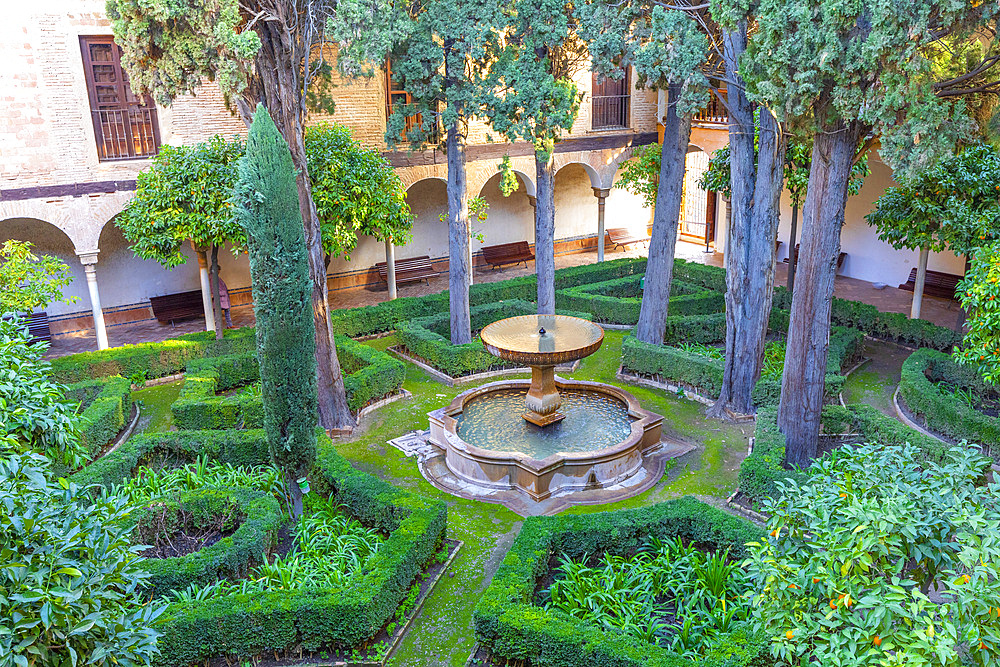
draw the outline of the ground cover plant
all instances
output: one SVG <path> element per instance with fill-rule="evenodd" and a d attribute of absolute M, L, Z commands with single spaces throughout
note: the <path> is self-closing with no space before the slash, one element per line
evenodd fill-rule
<path fill-rule="evenodd" d="M 654 643 L 692 660 L 709 651 L 715 640 L 748 619 L 749 591 L 738 563 L 729 558 L 727 551 L 708 554 L 681 539 L 663 540 L 652 537 L 631 557 L 606 554 L 595 564 L 589 564 L 586 558 L 578 561 L 562 556 L 553 582 L 542 594 L 546 609 L 555 609 L 570 616 L 591 622 L 605 629 L 620 631 L 640 641 Z"/>
<path fill-rule="evenodd" d="M 686 664 L 692 654 L 704 665 L 743 665 L 752 663 L 766 648 L 739 616 L 741 585 L 727 554 L 738 560 L 746 554 L 744 544 L 761 538 L 764 533 L 752 524 L 688 497 L 637 509 L 598 513 L 585 516 L 528 517 L 495 577 L 473 612 L 477 638 L 495 658 L 530 660 L 532 664 L 573 665 L 599 665 Z M 546 593 L 536 594 L 538 587 L 551 573 L 556 575 Z M 678 625 L 660 626 L 675 611 Z M 691 544 L 710 552 L 711 556 L 694 555 Z M 685 591 L 686 598 L 672 597 L 668 590 Z M 603 560 L 590 564 L 594 554 L 604 554 Z M 636 609 L 645 602 L 645 613 Z"/>
<path fill-rule="evenodd" d="M 1000 396 L 994 387 L 987 385 L 974 367 L 961 365 L 951 356 L 928 349 L 920 349 L 904 361 L 899 388 L 899 397 L 907 408 L 932 431 L 952 440 L 966 440 L 979 444 L 994 459 L 998 454 L 997 449 L 1000 444 Z"/>
<path fill-rule="evenodd" d="M 838 665 L 996 665 L 1000 656 L 1000 632 L 997 627 L 997 609 L 1000 604 L 1000 547 L 991 530 L 1000 520 L 995 499 L 1000 487 L 983 481 L 983 472 L 990 462 L 971 448 L 952 448 L 941 463 L 927 461 L 919 450 L 909 445 L 866 444 L 844 448 L 812 464 L 802 481 L 779 482 L 780 496 L 763 504 L 770 516 L 767 539 L 751 544 L 745 567 L 757 594 L 754 603 L 754 626 L 768 637 L 771 655 L 779 665 L 823 664 Z"/>

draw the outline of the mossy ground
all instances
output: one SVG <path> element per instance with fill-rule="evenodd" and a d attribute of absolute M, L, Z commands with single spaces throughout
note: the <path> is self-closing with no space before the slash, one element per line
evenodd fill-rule
<path fill-rule="evenodd" d="M 502 506 L 456 498 L 435 489 L 420 474 L 415 461 L 388 444 L 388 440 L 412 431 L 427 429 L 427 413 L 443 405 L 470 386 L 446 387 L 412 364 L 408 366 L 404 387 L 413 394 L 412 398 L 390 404 L 365 418 L 351 439 L 337 444 L 338 450 L 358 468 L 381 477 L 394 485 L 447 501 L 449 506 L 448 535 L 464 542 L 464 547 L 429 599 L 390 664 L 398 667 L 463 666 L 475 645 L 471 619 L 473 608 L 520 528 L 521 518 Z M 723 499 L 735 490 L 738 468 L 745 454 L 752 424 L 736 425 L 706 418 L 704 406 L 654 389 L 627 386 L 644 407 L 664 416 L 663 433 L 694 445 L 693 451 L 671 463 L 664 478 L 652 489 L 634 498 L 610 505 L 576 507 L 569 512 L 586 513 L 646 505 L 689 494 L 700 496 L 709 501 Z M 601 351 L 583 361 L 573 378 L 621 384 L 615 377 L 620 363 L 623 331 L 607 331 Z M 169 407 L 180 391 L 180 382 L 136 391 L 133 396 L 143 402 L 145 430 L 168 430 L 173 427 Z M 383 350 L 397 341 L 391 336 L 370 340 L 367 344 Z"/>
<path fill-rule="evenodd" d="M 864 347 L 863 356 L 870 360 L 848 377 L 842 391 L 845 402 L 869 404 L 888 416 L 896 418 L 892 400 L 893 394 L 900 380 L 902 364 L 913 351 L 891 343 L 879 341 L 867 340 Z"/>

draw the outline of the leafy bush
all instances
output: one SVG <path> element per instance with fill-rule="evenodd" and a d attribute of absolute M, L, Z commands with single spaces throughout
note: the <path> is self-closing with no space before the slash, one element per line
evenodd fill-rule
<path fill-rule="evenodd" d="M 75 383 L 67 387 L 66 398 L 70 401 L 80 401 L 78 428 L 79 442 L 91 460 L 123 430 L 128 420 L 132 408 L 131 389 L 131 380 L 118 376 Z"/>
<path fill-rule="evenodd" d="M 744 543 L 761 539 L 763 532 L 750 523 L 689 498 L 643 508 L 577 516 L 529 517 L 475 610 L 474 621 L 477 640 L 496 657 L 529 661 L 537 665 L 602 667 L 657 664 L 678 667 L 691 663 L 679 653 L 651 643 L 638 642 L 634 637 L 534 605 L 537 582 L 546 576 L 553 557 L 583 560 L 594 554 L 629 557 L 637 553 L 651 536 L 661 540 L 681 539 L 714 551 L 727 551 L 738 559 L 745 555 Z M 767 649 L 745 624 L 734 624 L 730 632 L 719 636 L 719 641 L 699 658 L 700 666 L 747 665 Z"/>
<path fill-rule="evenodd" d="M 640 641 L 655 643 L 694 661 L 709 650 L 720 635 L 725 636 L 734 626 L 747 620 L 749 609 L 748 591 L 738 563 L 731 561 L 725 551 L 712 554 L 703 553 L 694 544 L 685 544 L 680 538 L 665 541 L 652 537 L 633 557 L 606 554 L 594 565 L 561 557 L 554 582 L 542 594 L 547 610 L 554 609 L 609 630 L 618 630 Z"/>
<path fill-rule="evenodd" d="M 0 531 L 0 647 L 1 662 L 22 667 L 63 667 L 74 664 L 119 665 L 127 667 L 147 664 L 156 651 L 158 618 L 163 611 L 163 605 L 144 602 L 139 590 L 145 577 L 141 559 L 131 549 L 128 531 L 121 528 L 130 510 L 123 499 L 93 499 L 79 487 L 64 480 L 53 482 L 47 461 L 39 455 L 15 453 L 0 440 Z"/>
<path fill-rule="evenodd" d="M 76 437 L 77 424 L 73 409 L 64 399 L 65 388 L 52 380 L 50 364 L 41 358 L 46 348 L 42 345 L 30 345 L 27 330 L 10 321 L 0 319 L 0 442 L 6 441 L 17 453 L 35 452 L 42 453 L 62 471 L 77 469 L 85 461 L 85 450 Z"/>
<path fill-rule="evenodd" d="M 745 566 L 759 593 L 755 605 L 755 627 L 769 637 L 772 656 L 782 664 L 887 665 L 894 664 L 941 666 L 995 664 L 1000 654 L 1000 639 L 995 610 L 1000 604 L 1000 551 L 994 539 L 983 539 L 985 529 L 1000 522 L 995 500 L 998 485 L 982 485 L 982 470 L 989 462 L 969 448 L 953 448 L 943 464 L 926 461 L 915 447 L 873 444 L 847 447 L 811 465 L 803 482 L 780 483 L 781 497 L 764 503 L 771 516 L 769 539 L 753 544 Z"/>
<path fill-rule="evenodd" d="M 997 298 L 1000 294 L 1000 241 L 995 241 L 975 251 L 969 271 L 957 287 L 963 308 L 969 313 L 968 330 L 964 337 L 961 350 L 956 352 L 956 358 L 961 363 L 978 369 L 983 380 L 995 386 L 1000 384 L 1000 302 Z M 995 222 L 991 232 L 997 234 Z M 999 206 L 994 200 L 992 205 L 995 209 Z"/>
<path fill-rule="evenodd" d="M 216 524 L 221 517 L 229 519 L 220 526 L 235 528 L 231 534 L 192 553 L 172 558 L 146 559 L 141 568 L 150 574 L 146 590 L 154 597 L 162 597 L 173 591 L 182 590 L 192 585 L 205 585 L 221 579 L 236 579 L 246 574 L 250 568 L 263 562 L 276 544 L 278 530 L 283 521 L 280 505 L 270 494 L 252 489 L 240 488 L 203 488 L 182 493 L 174 497 L 160 498 L 147 507 L 133 513 L 136 523 L 134 543 L 154 545 L 177 530 L 192 530 Z"/>
<path fill-rule="evenodd" d="M 984 383 L 977 373 L 975 368 L 959 365 L 948 355 L 928 349 L 922 349 L 913 353 L 903 364 L 899 389 L 899 394 L 908 408 L 924 421 L 926 427 L 955 440 L 970 440 L 988 448 L 993 457 L 1000 455 L 1000 451 L 993 451 L 1000 443 L 1000 417 L 992 417 L 975 408 L 982 405 L 988 397 L 996 400 L 994 391 Z M 956 394 L 955 388 L 968 392 L 966 399 Z M 947 391 L 942 384 L 952 388 Z"/>

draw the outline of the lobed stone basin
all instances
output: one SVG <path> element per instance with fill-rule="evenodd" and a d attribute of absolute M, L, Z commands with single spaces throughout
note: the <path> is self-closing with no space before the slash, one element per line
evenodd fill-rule
<path fill-rule="evenodd" d="M 448 471 L 472 486 L 488 489 L 521 491 L 537 502 L 556 494 L 576 490 L 600 489 L 622 483 L 641 469 L 644 455 L 657 449 L 660 444 L 662 417 L 643 409 L 630 393 L 620 388 L 600 383 L 564 379 L 557 376 L 553 380 L 560 393 L 595 398 L 601 410 L 621 410 L 609 434 L 620 427 L 621 437 L 605 437 L 596 447 L 586 425 L 573 423 L 580 411 L 569 411 L 563 423 L 541 427 L 523 422 L 519 413 L 510 411 L 495 423 L 500 433 L 484 439 L 492 443 L 489 448 L 466 442 L 459 434 L 464 409 L 471 403 L 509 398 L 511 392 L 527 393 L 531 384 L 529 380 L 506 380 L 491 383 L 463 392 L 447 406 L 429 413 L 430 429 L 428 441 L 443 452 Z M 529 453 L 505 447 L 504 442 L 524 442 L 515 428 L 538 429 L 551 454 L 537 458 Z M 522 447 L 536 454 L 538 449 Z"/>

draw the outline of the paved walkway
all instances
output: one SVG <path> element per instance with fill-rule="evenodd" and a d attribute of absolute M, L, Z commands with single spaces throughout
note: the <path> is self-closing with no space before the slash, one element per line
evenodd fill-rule
<path fill-rule="evenodd" d="M 107 327 L 110 346 L 160 341 L 186 333 L 204 330 L 204 318 L 198 318 L 175 325 L 161 325 L 155 320 Z M 877 290 L 869 283 L 851 278 L 837 277 L 835 289 L 836 296 L 871 304 L 886 312 L 909 312 L 912 294 L 892 287 Z M 383 286 L 356 288 L 331 292 L 329 297 L 331 310 L 375 304 L 386 300 L 387 292 Z M 46 357 L 51 358 L 97 349 L 96 338 L 92 329 L 54 337 Z M 923 317 L 942 326 L 955 328 L 962 313 L 957 303 L 933 297 L 924 296 Z M 522 266 L 496 270 L 481 268 L 476 270 L 474 280 L 478 282 L 491 282 L 533 273 L 535 269 L 533 263 L 526 267 Z M 703 253 L 703 246 L 678 242 L 677 257 L 717 266 L 722 266 L 722 256 L 717 253 Z M 399 287 L 398 296 L 419 296 L 447 290 L 448 284 L 447 275 L 443 275 L 424 283 Z M 596 263 L 596 251 L 559 256 L 555 259 L 557 268 Z M 232 308 L 232 318 L 235 327 L 252 326 L 255 321 L 251 304 Z M 645 254 L 644 249 L 638 248 L 626 252 L 616 251 L 605 254 L 608 259 Z M 787 265 L 779 262 L 776 271 L 777 284 L 786 284 Z"/>

